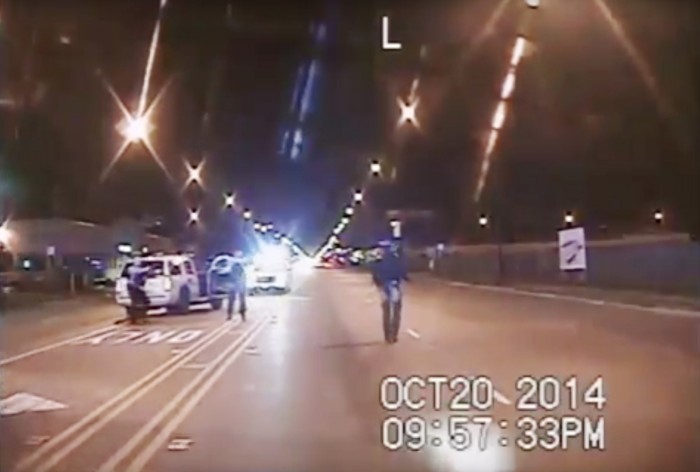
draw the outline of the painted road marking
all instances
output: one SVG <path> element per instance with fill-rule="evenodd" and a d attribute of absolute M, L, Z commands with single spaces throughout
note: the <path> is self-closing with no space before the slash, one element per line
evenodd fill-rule
<path fill-rule="evenodd" d="M 175 438 L 170 441 L 167 448 L 170 451 L 181 451 L 188 450 L 191 446 L 193 444 L 193 440 L 189 438 Z"/>
<path fill-rule="evenodd" d="M 664 315 L 672 315 L 688 317 L 700 317 L 700 311 L 674 308 L 668 307 L 651 307 L 604 300 L 557 294 L 524 290 L 506 287 L 502 287 L 474 284 L 452 281 L 451 282 L 439 281 L 457 287 L 470 288 L 522 295 L 534 297 L 538 298 L 553 299 L 583 303 L 598 306 L 605 306 L 624 309 L 647 312 Z"/>
<path fill-rule="evenodd" d="M 90 345 L 94 346 L 104 344 L 110 345 L 125 344 L 157 344 L 166 342 L 169 344 L 182 344 L 193 341 L 201 336 L 205 331 L 201 329 L 169 330 L 152 329 L 148 330 L 129 329 L 124 331 L 114 331 L 103 333 L 93 337 L 83 338 L 72 341 L 70 344 L 75 345 Z"/>
<path fill-rule="evenodd" d="M 260 355 L 260 352 L 256 346 L 248 346 L 244 351 L 245 354 L 248 355 Z"/>
<path fill-rule="evenodd" d="M 193 364 L 188 364 L 181 367 L 184 369 L 193 370 L 197 370 L 206 368 L 208 364 L 202 363 L 191 363 Z"/>
<path fill-rule="evenodd" d="M 21 392 L 10 396 L 0 401 L 0 416 L 7 416 L 14 415 L 26 412 L 41 412 L 57 410 L 67 408 L 67 406 L 61 403 L 29 393 Z"/>
<path fill-rule="evenodd" d="M 19 463 L 16 468 L 17 471 L 30 470 L 46 472 L 72 452 L 144 395 L 167 378 L 181 366 L 189 362 L 210 345 L 217 341 L 226 331 L 228 325 L 224 324 L 189 346 L 180 354 L 171 358 L 137 381 L 132 384 L 53 438 Z M 36 464 L 50 453 L 54 453 L 40 465 Z M 63 445 L 59 450 L 55 451 L 60 445 Z"/>
<path fill-rule="evenodd" d="M 116 452 L 104 463 L 100 467 L 97 472 L 111 472 L 115 470 L 125 470 L 129 472 L 142 470 L 150 459 L 184 419 L 201 400 L 225 371 L 229 367 L 264 328 L 270 317 L 265 317 L 242 336 L 234 341 L 187 385 L 124 445 L 121 449 Z M 138 448 L 144 445 L 144 440 L 170 415 L 187 399 L 187 401 L 170 421 L 161 427 L 158 435 L 142 449 L 140 453 L 127 468 L 117 467 Z"/>
<path fill-rule="evenodd" d="M 141 337 L 134 341 L 133 345 L 134 344 L 146 343 L 151 344 L 156 344 L 164 341 L 177 332 L 177 330 L 172 330 L 163 332 L 159 330 L 155 330 L 146 333 Z"/>
<path fill-rule="evenodd" d="M 25 445 L 31 447 L 37 446 L 42 444 L 49 440 L 49 436 L 48 436 L 32 435 L 34 436 L 30 436 L 25 442 Z"/>
<path fill-rule="evenodd" d="M 26 358 L 38 354 L 57 348 L 74 343 L 75 341 L 83 339 L 87 337 L 94 336 L 109 331 L 116 331 L 118 328 L 114 326 L 109 326 L 92 331 L 67 339 L 41 347 L 4 359 L 0 363 L 0 367 Z"/>
<path fill-rule="evenodd" d="M 416 331 L 412 329 L 407 329 L 407 333 L 411 336 L 416 339 L 420 339 L 420 334 Z"/>

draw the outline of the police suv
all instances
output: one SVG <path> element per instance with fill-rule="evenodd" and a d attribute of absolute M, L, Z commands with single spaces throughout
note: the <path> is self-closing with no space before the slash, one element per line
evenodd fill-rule
<path fill-rule="evenodd" d="M 211 293 L 208 289 L 210 283 L 211 271 L 199 273 L 193 259 L 185 255 L 160 255 L 134 258 L 124 266 L 115 288 L 116 302 L 125 307 L 128 311 L 132 304 L 127 287 L 128 283 L 129 273 L 135 261 L 139 261 L 141 267 L 148 270 L 145 285 L 145 292 L 149 301 L 149 309 L 164 308 L 174 312 L 185 313 L 189 311 L 191 304 L 209 303 L 215 311 L 222 307 L 223 300 L 220 294 Z"/>

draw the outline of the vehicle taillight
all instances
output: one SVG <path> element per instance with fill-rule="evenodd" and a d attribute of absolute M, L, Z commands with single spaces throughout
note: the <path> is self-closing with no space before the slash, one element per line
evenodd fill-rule
<path fill-rule="evenodd" d="M 172 289 L 172 279 L 168 277 L 167 276 L 164 280 L 164 290 L 169 291 Z"/>

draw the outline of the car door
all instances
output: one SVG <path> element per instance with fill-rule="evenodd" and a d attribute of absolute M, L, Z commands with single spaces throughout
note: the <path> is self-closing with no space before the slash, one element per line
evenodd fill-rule
<path fill-rule="evenodd" d="M 185 269 L 186 283 L 189 288 L 191 297 L 195 297 L 199 298 L 203 295 L 200 292 L 200 288 L 198 278 L 194 268 L 194 264 L 189 259 L 184 262 Z"/>

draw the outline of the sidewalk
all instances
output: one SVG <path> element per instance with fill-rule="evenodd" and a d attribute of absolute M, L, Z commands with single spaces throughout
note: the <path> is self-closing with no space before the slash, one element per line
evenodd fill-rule
<path fill-rule="evenodd" d="M 649 308 L 665 308 L 700 311 L 700 299 L 688 296 L 672 295 L 637 291 L 606 289 L 594 287 L 574 286 L 559 286 L 547 285 L 520 284 L 510 286 L 518 290 L 542 293 L 547 293 L 564 296 L 598 300 L 606 302 L 634 305 Z"/>
<path fill-rule="evenodd" d="M 501 286 L 464 282 L 435 276 L 429 273 L 418 277 L 453 285 L 488 290 L 516 293 L 546 298 L 564 299 L 599 305 L 614 305 L 632 307 L 638 307 L 650 311 L 656 311 L 677 312 L 684 315 L 691 315 L 700 317 L 700 298 L 676 295 L 671 295 L 640 291 L 607 289 L 596 287 L 565 285 L 519 284 L 509 284 Z"/>

